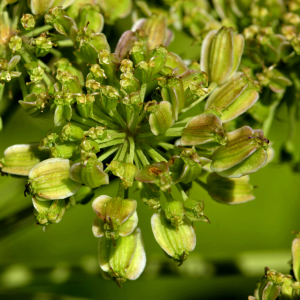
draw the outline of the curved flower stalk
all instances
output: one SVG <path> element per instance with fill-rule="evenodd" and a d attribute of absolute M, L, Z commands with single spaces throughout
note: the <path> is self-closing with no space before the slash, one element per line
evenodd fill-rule
<path fill-rule="evenodd" d="M 52 113 L 54 126 L 41 141 L 37 150 L 32 146 L 15 146 L 7 149 L 1 162 L 2 172 L 29 176 L 25 194 L 32 196 L 37 222 L 45 228 L 53 223 L 58 223 L 69 206 L 78 203 L 87 203 L 93 196 L 93 190 L 109 184 L 113 177 L 119 177 L 119 191 L 114 194 L 101 196 L 93 200 L 92 207 L 96 214 L 93 226 L 93 233 L 99 240 L 99 256 L 100 266 L 106 277 L 111 277 L 119 284 L 128 279 L 136 279 L 144 269 L 146 259 L 140 231 L 138 227 L 137 201 L 128 196 L 137 181 L 143 202 L 155 211 L 151 223 L 154 235 L 161 248 L 178 263 L 182 264 L 196 245 L 196 236 L 191 222 L 198 221 L 210 222 L 204 211 L 204 200 L 189 198 L 188 190 L 194 182 L 204 186 L 211 186 L 211 174 L 206 184 L 198 180 L 204 166 L 231 182 L 248 184 L 248 177 L 241 177 L 260 169 L 266 162 L 268 141 L 261 130 L 239 125 L 239 117 L 252 106 L 258 96 L 249 74 L 245 83 L 242 78 L 235 87 L 233 78 L 241 76 L 237 71 L 242 53 L 244 39 L 231 28 L 224 28 L 209 33 L 201 51 L 201 67 L 197 64 L 188 65 L 176 54 L 168 51 L 167 46 L 171 39 L 165 17 L 154 15 L 135 24 L 133 30 L 124 32 L 113 52 L 104 34 L 99 32 L 101 28 L 100 23 L 85 24 L 84 14 L 91 8 L 86 5 L 80 15 L 73 19 L 62 7 L 52 7 L 44 16 L 46 27 L 33 29 L 34 23 L 31 16 L 23 17 L 24 34 L 19 37 L 24 42 L 18 52 L 28 74 L 21 104 L 28 115 L 42 117 Z M 238 120 L 227 131 L 224 123 L 228 118 L 228 113 L 222 120 L 222 110 L 216 101 L 216 93 L 224 94 L 228 85 L 242 91 L 226 95 L 230 119 Z M 230 184 L 222 191 L 208 190 L 213 198 L 219 200 L 218 193 L 226 199 L 222 202 L 244 202 L 253 198 L 247 196 L 242 199 L 235 197 L 231 198 Z M 65 57 L 64 46 L 73 46 L 73 63 Z M 43 62 L 43 57 L 50 53 L 57 57 L 50 67 Z M 210 99 L 205 110 L 203 105 L 211 92 Z M 201 113 L 191 108 L 202 105 Z M 239 188 L 237 183 L 232 192 L 235 196 Z M 219 49 L 228 44 L 228 49 L 221 53 Z M 174 186 L 179 192 L 179 196 L 174 193 Z M 236 103 L 243 104 L 242 110 Z M 29 35 L 33 40 L 27 43 Z M 188 110 L 191 116 L 184 115 Z M 245 193 L 251 193 L 250 187 Z M 14 149 L 16 155 L 11 154 Z"/>

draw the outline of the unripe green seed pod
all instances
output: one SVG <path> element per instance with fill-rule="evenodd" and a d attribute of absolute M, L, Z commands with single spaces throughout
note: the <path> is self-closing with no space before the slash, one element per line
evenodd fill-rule
<path fill-rule="evenodd" d="M 89 21 L 89 26 L 94 32 L 99 33 L 102 31 L 104 24 L 104 20 L 103 15 L 99 12 L 101 11 L 99 6 L 95 4 L 86 4 L 81 7 L 78 20 L 77 23 L 77 27 L 80 28 L 84 27 Z"/>
<path fill-rule="evenodd" d="M 184 73 L 188 70 L 188 68 L 184 62 L 181 58 L 181 57 L 176 54 L 172 52 L 168 52 L 167 55 L 165 65 L 161 70 L 159 74 L 166 75 L 173 73 L 174 69 L 177 69 L 178 71 L 178 75 L 180 75 Z"/>
<path fill-rule="evenodd" d="M 95 188 L 100 186 L 102 185 L 109 184 L 109 179 L 108 174 L 103 171 L 103 164 L 96 159 L 92 158 L 88 159 L 82 163 L 75 163 L 70 169 L 70 178 L 77 182 L 82 183 L 91 188 Z"/>
<path fill-rule="evenodd" d="M 205 109 L 207 109 L 215 106 L 221 109 L 222 114 L 221 119 L 223 123 L 231 120 L 237 117 L 253 106 L 256 101 L 258 100 L 259 96 L 258 92 L 260 88 L 259 82 L 253 80 L 252 78 L 240 72 L 238 72 L 228 81 L 220 87 L 214 90 L 209 97 L 206 103 Z"/>
<path fill-rule="evenodd" d="M 9 43 L 9 47 L 12 51 L 12 53 L 16 53 L 15 52 L 20 50 L 22 47 L 22 41 L 21 37 L 18 36 L 18 35 L 14 35 L 16 36 L 11 37 Z"/>
<path fill-rule="evenodd" d="M 32 168 L 36 165 L 41 161 L 50 157 L 50 150 L 44 148 L 40 149 L 38 143 L 34 144 L 26 144 L 14 145 L 7 148 L 4 152 L 4 157 L 0 160 L 1 168 L 2 172 L 11 174 L 27 176 Z"/>
<path fill-rule="evenodd" d="M 181 140 L 181 145 L 193 146 L 193 145 L 202 149 L 213 149 L 221 145 L 226 145 L 227 139 L 226 133 L 222 126 L 222 122 L 219 117 L 212 113 L 203 113 L 191 119 L 187 124 L 183 132 Z"/>
<path fill-rule="evenodd" d="M 240 34 L 236 34 L 232 28 L 222 27 L 219 31 L 213 30 L 208 33 L 203 41 L 201 53 L 201 71 L 208 73 L 209 83 L 214 82 L 218 84 L 221 84 L 227 81 L 236 71 L 240 63 L 240 62 L 244 47 L 244 37 Z"/>
<path fill-rule="evenodd" d="M 56 78 L 62 85 L 62 90 L 68 91 L 68 93 L 81 93 L 82 91 L 82 87 L 78 77 L 67 71 L 62 71 L 58 70 L 57 73 Z"/>
<path fill-rule="evenodd" d="M 165 214 L 167 219 L 168 219 L 172 226 L 173 226 L 178 229 L 178 226 L 183 225 L 184 223 L 183 219 L 185 214 L 185 211 L 183 205 L 180 201 L 174 200 L 172 201 L 168 201 L 165 206 Z"/>
<path fill-rule="evenodd" d="M 107 42 L 106 36 L 104 34 L 100 33 L 96 33 L 91 29 L 87 27 L 82 27 L 84 28 L 79 29 L 77 34 L 76 37 L 75 46 L 75 50 L 74 54 L 80 59 L 86 62 L 93 64 L 97 63 L 99 51 L 104 49 L 110 52 L 110 48 Z M 107 76 L 109 76 L 108 73 Z"/>
<path fill-rule="evenodd" d="M 118 103 L 119 98 L 120 96 L 117 90 L 114 88 L 110 86 L 102 86 L 100 90 L 101 92 L 101 101 L 104 107 L 109 110 L 111 109 L 115 109 Z"/>
<path fill-rule="evenodd" d="M 168 164 L 165 162 L 159 162 L 151 165 L 146 166 L 145 168 L 137 172 L 135 178 L 138 181 L 146 183 L 153 183 L 158 186 L 161 190 L 165 192 L 170 190 L 171 186 L 171 177 L 170 177 Z"/>
<path fill-rule="evenodd" d="M 215 200 L 222 203 L 229 204 L 237 204 L 247 202 L 256 198 L 253 194 L 253 186 L 249 182 L 249 174 L 239 178 L 227 178 L 220 176 L 216 173 L 210 173 L 207 178 L 207 190 L 210 196 Z"/>
<path fill-rule="evenodd" d="M 170 170 L 172 173 L 171 177 L 173 182 L 176 183 L 180 182 L 184 183 L 188 183 L 193 181 L 200 176 L 201 170 L 202 170 L 201 163 L 200 159 L 196 152 L 195 148 L 194 147 L 192 148 L 183 150 L 180 156 L 173 156 L 168 162 Z"/>
<path fill-rule="evenodd" d="M 46 111 L 49 107 L 49 98 L 46 92 L 40 92 L 38 93 L 32 93 L 28 95 L 24 98 L 24 101 L 20 100 L 19 99 L 19 103 L 23 108 L 28 115 L 35 117 Z"/>
<path fill-rule="evenodd" d="M 293 300 L 292 296 L 293 290 L 293 286 L 294 280 L 290 277 L 286 276 L 283 280 L 283 283 L 281 287 L 280 295 L 280 299 L 283 300 Z"/>
<path fill-rule="evenodd" d="M 275 271 L 270 270 L 266 267 L 266 273 L 262 279 L 261 284 L 259 288 L 259 295 L 260 299 L 265 300 L 273 300 L 277 299 L 277 298 L 280 293 L 281 287 L 283 283 L 285 276 L 282 274 Z"/>
<path fill-rule="evenodd" d="M 31 169 L 28 176 L 29 178 L 27 189 L 27 192 L 32 195 L 38 200 L 46 201 L 47 200 L 64 199 L 73 195 L 80 189 L 81 183 L 78 183 L 69 178 L 69 172 L 72 162 L 67 159 L 57 158 L 51 158 L 41 162 Z"/>
<path fill-rule="evenodd" d="M 40 201 L 34 198 L 32 200 L 34 208 L 35 208 L 34 213 L 37 224 L 45 227 L 51 224 L 60 222 L 64 214 L 65 210 L 65 200 L 42 201 Z"/>
<path fill-rule="evenodd" d="M 35 20 L 33 15 L 29 14 L 24 14 L 21 19 L 21 23 L 25 30 L 30 30 L 34 28 L 35 26 Z"/>
<path fill-rule="evenodd" d="M 108 238 L 115 240 L 120 236 L 126 236 L 132 233 L 136 227 L 138 223 L 138 217 L 136 211 L 137 204 L 136 200 L 128 199 L 124 199 L 117 197 L 112 198 L 105 195 L 98 197 L 94 200 L 92 205 L 93 209 L 97 215 L 94 221 L 93 226 L 93 232 L 96 237 L 100 237 L 104 235 Z"/>
<path fill-rule="evenodd" d="M 148 49 L 150 50 L 155 48 L 156 46 L 161 45 L 167 46 L 170 42 L 172 34 L 170 30 L 168 30 L 167 25 L 167 20 L 165 16 L 163 15 L 152 15 L 150 18 L 138 20 L 134 25 L 132 29 L 132 31 L 141 30 L 145 31 L 145 32 L 148 37 Z"/>
<path fill-rule="evenodd" d="M 134 181 L 135 176 L 138 170 L 136 166 L 132 163 L 122 163 L 118 164 L 115 168 L 113 165 L 116 161 L 113 161 L 109 166 L 109 167 L 113 174 L 121 179 L 121 182 L 122 186 L 126 189 L 132 186 Z"/>
<path fill-rule="evenodd" d="M 293 269 L 294 275 L 297 281 L 299 281 L 300 277 L 300 238 L 297 233 L 297 237 L 293 240 L 292 245 L 292 249 L 293 265 Z"/>
<path fill-rule="evenodd" d="M 193 228 L 190 222 L 187 218 L 184 219 L 184 223 L 176 229 L 169 223 L 164 213 L 162 211 L 160 214 L 156 213 L 152 215 L 151 222 L 152 230 L 154 234 L 156 240 L 163 250 L 177 262 L 181 265 L 188 256 L 190 252 L 194 250 L 196 243 L 196 236 Z"/>
<path fill-rule="evenodd" d="M 81 141 L 84 136 L 84 131 L 79 127 L 73 124 L 69 123 L 63 127 L 60 137 L 61 140 L 64 141 L 68 141 L 72 142 Z"/>
<path fill-rule="evenodd" d="M 125 237 L 121 237 L 115 241 L 115 246 L 112 241 L 103 237 L 99 238 L 99 248 L 98 253 L 99 261 L 101 269 L 105 272 L 116 281 L 119 286 L 121 283 L 126 281 L 126 279 L 133 280 L 137 279 L 140 276 L 144 269 L 146 264 L 146 256 L 143 242 L 140 229 L 138 227 L 133 233 Z"/>
<path fill-rule="evenodd" d="M 211 170 L 218 173 L 220 176 L 236 178 L 252 173 L 264 166 L 267 160 L 267 153 L 265 149 L 267 148 L 269 142 L 263 135 L 262 130 L 254 130 L 247 126 L 244 126 L 227 134 L 228 142 L 226 146 L 221 146 L 213 153 L 212 157 Z"/>
<path fill-rule="evenodd" d="M 56 31 L 63 35 L 73 38 L 73 31 L 76 31 L 77 27 L 75 21 L 67 15 L 67 13 L 63 10 L 61 6 L 57 6 L 50 9 L 48 14 L 45 14 L 45 23 L 52 26 L 56 29 Z"/>
<path fill-rule="evenodd" d="M 51 41 L 51 38 L 47 38 L 44 36 L 40 36 L 34 40 L 34 43 L 36 47 L 36 57 L 43 57 L 49 53 L 51 51 L 53 44 Z"/>
<path fill-rule="evenodd" d="M 167 101 L 162 101 L 158 103 L 155 101 L 150 101 L 146 104 L 145 109 L 149 112 L 150 112 L 149 120 L 150 128 L 153 134 L 156 135 L 163 134 L 173 125 L 175 120 L 174 120 L 171 103 Z"/>
<path fill-rule="evenodd" d="M 54 0 L 30 0 L 30 8 L 33 14 L 36 15 L 41 15 L 45 13 L 52 5 Z"/>

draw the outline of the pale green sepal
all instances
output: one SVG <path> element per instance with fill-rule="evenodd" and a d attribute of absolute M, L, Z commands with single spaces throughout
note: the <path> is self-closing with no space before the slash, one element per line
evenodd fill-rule
<path fill-rule="evenodd" d="M 119 235 L 122 236 L 126 236 L 132 233 L 137 226 L 138 222 L 138 216 L 136 210 L 125 222 L 121 224 L 119 231 Z"/>
<path fill-rule="evenodd" d="M 293 265 L 293 269 L 294 275 L 297 281 L 299 281 L 300 279 L 300 237 L 298 236 L 293 240 L 292 245 L 292 251 Z"/>
<path fill-rule="evenodd" d="M 30 8 L 33 14 L 36 15 L 40 15 L 46 12 L 52 5 L 54 0 L 30 0 Z"/>
<path fill-rule="evenodd" d="M 92 231 L 95 237 L 102 237 L 105 233 L 104 226 L 104 222 L 101 218 L 100 219 L 97 215 L 94 219 L 92 226 Z"/>
<path fill-rule="evenodd" d="M 244 45 L 245 41 L 244 40 L 244 36 L 241 34 L 233 34 L 233 60 L 232 69 L 229 75 L 229 78 L 234 75 L 238 68 L 240 64 L 241 59 L 244 49 Z"/>
<path fill-rule="evenodd" d="M 92 207 L 94 211 L 101 219 L 105 220 L 106 216 L 106 206 L 108 202 L 112 199 L 112 197 L 105 195 L 101 195 L 93 200 Z"/>

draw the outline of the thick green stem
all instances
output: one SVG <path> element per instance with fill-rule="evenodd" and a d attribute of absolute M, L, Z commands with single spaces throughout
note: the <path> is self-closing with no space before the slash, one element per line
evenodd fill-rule
<path fill-rule="evenodd" d="M 119 145 L 116 145 L 114 146 L 109 149 L 104 153 L 98 157 L 98 161 L 102 161 L 104 160 L 117 151 L 120 147 Z"/>
<path fill-rule="evenodd" d="M 122 182 L 120 179 L 119 184 L 119 188 L 117 193 L 117 197 L 119 197 L 123 199 L 124 199 L 124 187 L 122 186 Z"/>
<path fill-rule="evenodd" d="M 179 183 L 178 183 L 175 185 L 177 189 L 180 193 L 184 201 L 185 201 L 189 198 L 188 197 L 184 191 Z"/>
<path fill-rule="evenodd" d="M 119 158 L 119 160 L 124 161 L 124 159 L 126 155 L 128 148 L 129 145 L 128 140 L 124 140 L 121 152 Z"/>
<path fill-rule="evenodd" d="M 156 162 L 160 162 L 162 161 L 166 162 L 168 161 L 155 150 L 146 143 L 142 143 L 141 146 L 144 150 L 145 149 L 149 156 Z"/>
<path fill-rule="evenodd" d="M 114 139 L 116 140 L 112 140 L 112 141 L 100 144 L 99 145 L 100 149 L 116 145 L 125 143 L 126 141 L 126 139 Z"/>
<path fill-rule="evenodd" d="M 74 45 L 73 41 L 71 39 L 67 39 L 65 40 L 57 41 L 56 43 L 58 47 L 73 47 Z"/>
<path fill-rule="evenodd" d="M 45 26 L 39 27 L 23 35 L 22 37 L 33 37 L 38 35 L 42 33 L 51 29 L 52 29 L 52 26 L 48 25 L 43 25 Z"/>
<path fill-rule="evenodd" d="M 133 137 L 129 137 L 128 139 L 129 141 L 130 149 L 129 153 L 128 160 L 129 163 L 133 163 L 135 150 L 135 143 Z"/>
<path fill-rule="evenodd" d="M 119 123 L 122 128 L 127 128 L 127 126 L 125 122 L 117 110 L 118 109 L 112 109 L 114 110 L 110 110 L 110 115 L 113 119 Z"/>
<path fill-rule="evenodd" d="M 208 185 L 200 180 L 198 179 L 193 180 L 204 189 L 207 191 L 208 191 Z"/>
<path fill-rule="evenodd" d="M 150 164 L 147 158 L 140 147 L 140 145 L 138 144 L 136 144 L 136 149 L 135 151 L 137 155 L 141 161 L 141 162 L 144 167 Z"/>

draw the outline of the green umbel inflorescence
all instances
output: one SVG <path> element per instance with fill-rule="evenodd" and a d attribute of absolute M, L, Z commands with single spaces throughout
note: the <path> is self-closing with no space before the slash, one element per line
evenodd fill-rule
<path fill-rule="evenodd" d="M 296 89 L 300 87 L 296 72 L 290 72 L 288 76 L 274 65 L 282 61 L 289 62 L 290 67 L 298 61 L 299 46 L 294 30 L 298 28 L 296 1 L 283 16 L 282 35 L 274 33 L 282 6 L 270 5 L 270 13 L 266 14 L 260 1 L 232 1 L 227 9 L 220 1 L 214 1 L 215 11 L 204 1 L 166 1 L 165 6 L 172 5 L 173 9 L 167 14 L 160 13 L 152 14 L 151 9 L 140 2 L 134 5 L 128 0 L 114 7 L 114 1 L 99 1 L 99 6 L 92 1 L 83 4 L 79 1 L 31 1 L 27 7 L 22 1 L 4 1 L 0 8 L 0 102 L 5 103 L 7 94 L 15 98 L 22 94 L 20 104 L 29 116 L 42 118 L 52 116 L 54 126 L 39 143 L 12 146 L 6 149 L 0 162 L 1 172 L 29 177 L 25 192 L 32 197 L 36 222 L 45 228 L 60 221 L 67 208 L 77 204 L 85 204 L 93 200 L 92 207 L 96 214 L 92 232 L 99 240 L 99 260 L 104 276 L 112 278 L 119 284 L 128 279 L 136 279 L 143 271 L 146 259 L 137 212 L 138 201 L 129 197 L 129 191 L 139 188 L 141 200 L 154 212 L 151 222 L 154 237 L 163 250 L 180 265 L 195 247 L 196 237 L 192 221 L 210 222 L 204 211 L 204 200 L 189 197 L 189 192 L 194 182 L 206 190 L 213 200 L 230 205 L 254 200 L 253 187 L 249 182 L 249 174 L 257 171 L 272 159 L 272 148 L 268 148 L 269 142 L 260 128 L 269 131 L 276 109 L 288 88 L 293 84 Z M 172 33 L 167 24 L 176 19 L 174 26 L 187 28 L 201 45 L 201 54 L 197 63 L 184 60 L 167 48 L 172 39 Z M 124 31 L 113 51 L 109 36 L 101 32 L 105 23 L 112 25 L 119 18 L 125 17 L 133 10 L 133 16 L 148 16 L 136 21 L 131 30 Z M 109 184 L 116 176 L 120 186 L 118 192 L 93 198 L 95 190 Z M 268 271 L 267 276 L 277 292 L 284 279 Z M 289 140 L 282 154 L 290 154 L 293 149 Z M 247 16 L 239 25 L 236 16 Z M 249 54 L 251 47 L 260 50 Z M 294 103 L 290 104 L 290 111 L 294 112 Z M 263 99 L 258 101 L 262 89 Z"/>

